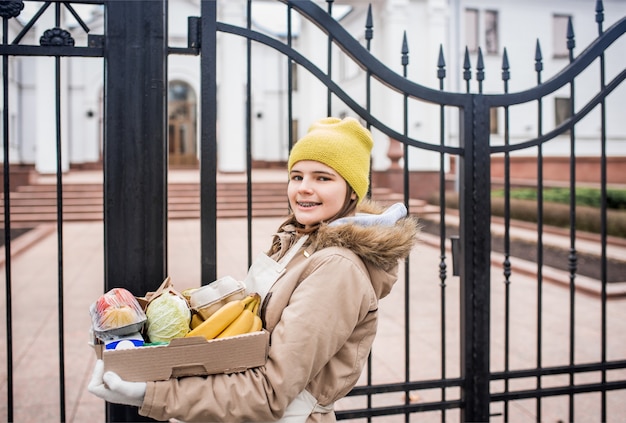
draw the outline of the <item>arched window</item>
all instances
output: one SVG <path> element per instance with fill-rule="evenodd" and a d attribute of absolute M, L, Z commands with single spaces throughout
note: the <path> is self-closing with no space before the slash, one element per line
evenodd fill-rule
<path fill-rule="evenodd" d="M 197 129 L 196 96 L 192 87 L 187 83 L 180 81 L 172 81 L 169 83 L 168 98 L 168 104 L 169 164 L 177 166 L 196 166 L 198 163 L 197 148 Z"/>

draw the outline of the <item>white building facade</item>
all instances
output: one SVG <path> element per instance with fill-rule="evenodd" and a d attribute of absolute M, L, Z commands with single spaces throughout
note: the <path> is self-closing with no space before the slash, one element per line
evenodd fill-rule
<path fill-rule="evenodd" d="M 472 66 L 471 90 L 477 93 L 476 62 L 479 47 L 482 52 L 485 66 L 484 94 L 503 93 L 502 54 L 506 47 L 510 68 L 509 92 L 523 91 L 536 85 L 535 54 L 538 39 L 543 57 L 542 81 L 548 80 L 569 63 L 566 41 L 567 19 L 572 18 L 576 42 L 575 57 L 598 36 L 595 20 L 595 0 L 525 0 L 372 0 L 373 20 L 372 54 L 394 71 L 402 75 L 401 50 L 405 33 L 409 50 L 408 80 L 438 90 L 437 65 L 441 48 L 446 62 L 444 90 L 464 92 L 463 65 L 467 47 Z M 54 58 L 21 57 L 11 59 L 10 163 L 33 167 L 39 174 L 56 172 L 56 143 Z M 97 166 L 102 163 L 103 93 L 103 61 L 98 58 L 62 58 L 61 112 L 62 169 Z M 267 47 L 252 43 L 251 123 L 252 157 L 259 167 L 285 162 L 288 153 L 287 58 Z M 245 172 L 247 66 L 245 40 L 229 34 L 218 34 L 218 168 L 219 172 Z M 198 167 L 199 145 L 200 57 L 174 54 L 168 58 L 170 166 Z M 327 88 L 301 68 L 294 67 L 293 111 L 295 138 L 304 135 L 309 124 L 327 114 Z M 294 19 L 292 28 L 293 46 L 324 71 L 327 65 L 327 40 L 320 30 L 304 20 Z M 432 143 L 439 143 L 439 106 L 415 102 L 409 107 L 409 136 Z M 626 105 L 623 86 L 608 98 L 608 156 L 626 157 L 626 120 L 617 118 Z M 334 80 L 360 104 L 365 104 L 364 72 L 334 47 L 332 72 Z M 286 14 L 284 4 L 270 1 L 252 3 L 252 28 L 285 40 L 286 34 Z M 379 120 L 401 132 L 403 115 L 402 100 L 374 81 L 371 93 L 371 111 Z M 169 46 L 184 47 L 187 43 L 187 16 L 200 16 L 199 0 L 169 0 Z M 334 1 L 333 7 L 342 25 L 365 46 L 365 25 L 369 1 Z M 512 143 L 536 137 L 539 127 L 531 105 L 510 108 L 510 137 Z M 577 124 L 578 155 L 599 156 L 598 142 L 600 121 L 597 113 Z M 545 99 L 542 132 L 546 132 L 559 124 L 568 105 L 569 89 Z M 246 1 L 231 0 L 218 3 L 218 20 L 246 27 Z M 585 73 L 576 86 L 576 104 L 583 104 L 599 91 L 599 69 Z M 373 170 L 385 170 L 390 166 L 388 138 L 374 129 Z M 416 171 L 435 171 L 440 167 L 438 154 L 426 152 L 409 156 L 409 167 Z M 609 78 L 625 68 L 624 42 L 618 41 L 607 55 L 606 72 Z M 626 2 L 619 0 L 604 1 L 604 29 L 626 15 Z M 54 26 L 51 12 L 40 19 L 22 43 L 36 44 L 43 31 Z M 91 34 L 104 33 L 102 10 L 95 7 L 87 20 Z M 492 115 L 492 136 L 495 143 L 502 142 L 504 131 L 502 110 Z M 545 155 L 566 156 L 569 136 L 546 145 Z M 78 45 L 86 45 L 87 33 L 68 16 L 66 23 Z M 332 101 L 332 115 L 355 115 L 335 97 Z M 455 123 L 445 129 L 449 145 L 458 145 L 458 129 Z M 11 32 L 22 30 L 13 19 Z M 326 9 L 327 3 L 319 0 L 319 6 Z"/>

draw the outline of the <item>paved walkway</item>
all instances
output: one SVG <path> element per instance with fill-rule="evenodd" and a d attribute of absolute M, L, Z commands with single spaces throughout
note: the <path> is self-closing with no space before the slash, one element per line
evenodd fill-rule
<path fill-rule="evenodd" d="M 13 243 L 12 278 L 13 375 L 14 421 L 22 423 L 56 422 L 60 421 L 58 310 L 58 262 L 56 230 L 54 226 L 42 226 Z M 410 285 L 406 288 L 403 275 L 391 295 L 381 302 L 379 331 L 373 351 L 372 380 L 376 383 L 400 382 L 405 378 L 404 306 L 405 290 L 410 289 L 411 342 L 409 350 L 410 374 L 413 380 L 441 379 L 443 363 L 446 377 L 459 377 L 459 278 L 451 276 L 450 264 L 444 289 L 439 278 L 439 251 L 436 238 L 425 234 L 413 253 L 410 262 Z M 65 343 L 65 421 L 78 423 L 104 421 L 104 403 L 85 390 L 96 358 L 87 343 L 90 324 L 88 307 L 103 291 L 103 226 L 101 222 L 63 224 L 63 284 Z M 569 287 L 547 280 L 541 285 L 542 301 L 542 366 L 568 365 L 571 311 L 575 322 L 575 363 L 599 362 L 602 358 L 601 341 L 602 306 L 598 297 L 583 291 L 576 291 L 574 310 L 569 307 Z M 509 328 L 511 332 L 508 362 L 509 369 L 528 369 L 537 366 L 537 282 L 526 264 L 514 258 L 509 295 Z M 199 223 L 196 219 L 169 222 L 169 273 L 176 287 L 181 289 L 200 285 Z M 235 219 L 218 221 L 218 273 L 242 279 L 247 268 L 246 238 L 231 235 L 246 232 L 246 220 Z M 503 370 L 505 365 L 505 287 L 502 280 L 501 258 L 494 254 L 494 266 L 492 270 L 492 370 Z M 606 309 L 608 336 L 606 359 L 626 359 L 626 297 L 609 299 Z M 253 223 L 253 251 L 263 251 L 281 219 L 255 219 Z M 576 421 L 599 421 L 600 395 L 588 394 L 576 399 Z M 543 402 L 543 421 L 568 421 L 566 398 L 555 397 Z M 511 404 L 510 422 L 534 422 L 535 401 L 526 400 Z M 608 392 L 609 421 L 621 421 L 626 413 L 623 391 Z M 403 395 L 391 393 L 374 399 L 375 407 L 403 403 Z M 440 399 L 439 390 L 414 392 L 410 399 L 417 402 L 428 402 Z M 336 405 L 339 409 L 365 406 L 363 398 L 347 398 Z M 542 380 L 542 386 L 561 386 L 568 383 L 566 377 L 552 377 Z M 514 389 L 534 389 L 536 381 L 530 378 L 512 383 Z M 6 311 L 5 272 L 1 272 L 0 309 Z M 6 369 L 0 367 L 0 396 L 7 398 Z M 425 413 L 415 417 L 419 422 L 441 421 L 439 413 Z M 445 342 L 446 354 L 442 362 L 442 308 L 446 330 Z M 0 404 L 0 420 L 7 421 L 7 403 L 5 399 Z M 599 374 L 577 376 L 577 381 L 599 381 Z M 612 371 L 610 380 L 625 380 L 624 371 Z M 459 421 L 457 410 L 449 410 L 446 421 Z M 554 270 L 553 280 L 568 281 L 567 275 Z M 382 422 L 402 422 L 404 416 L 376 419 Z M 458 398 L 458 390 L 448 390 L 447 400 Z M 6 346 L 5 323 L 0 331 L 1 343 Z M 492 413 L 502 413 L 502 404 L 494 404 Z M 7 351 L 0 351 L 0 361 L 5 363 Z M 495 393 L 504 389 L 500 384 L 493 384 Z M 491 421 L 503 421 L 501 415 Z M 28 249 L 19 246 L 29 243 Z M 162 282 L 154 281 L 155 288 Z"/>

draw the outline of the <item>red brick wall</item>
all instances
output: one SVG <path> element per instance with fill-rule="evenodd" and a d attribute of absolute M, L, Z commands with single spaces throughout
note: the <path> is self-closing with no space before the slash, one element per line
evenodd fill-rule
<path fill-rule="evenodd" d="M 409 182 L 410 197 L 420 199 L 428 200 L 431 196 L 439 194 L 439 172 L 419 172 L 415 171 L 410 173 Z M 563 186 L 568 184 L 570 179 L 570 171 L 569 158 L 559 157 L 544 157 L 543 176 L 545 186 Z M 537 163 L 535 157 L 510 157 L 510 176 L 512 185 L 536 185 L 535 181 L 537 176 Z M 600 160 L 596 157 L 581 157 L 576 159 L 576 182 L 592 185 L 600 184 Z M 391 169 L 384 171 L 372 171 L 372 186 L 388 188 L 397 193 L 403 193 L 403 180 L 402 169 Z M 608 184 L 626 185 L 626 157 L 607 157 L 607 180 Z M 504 179 L 504 157 L 492 157 L 491 168 L 492 185 L 497 186 L 502 184 Z M 446 176 L 446 190 L 454 190 L 455 166 L 455 157 L 451 157 L 450 170 Z"/>
<path fill-rule="evenodd" d="M 543 178 L 545 182 L 570 182 L 570 160 L 566 157 L 543 157 Z M 600 159 L 597 157 L 580 157 L 576 159 L 576 182 L 595 184 L 600 183 L 601 179 L 601 174 Z M 535 180 L 537 176 L 537 161 L 535 157 L 510 157 L 510 175 L 511 179 L 516 179 Z M 607 157 L 607 183 L 612 184 L 626 184 L 626 157 Z M 497 157 L 492 157 L 491 170 L 492 178 L 499 179 L 504 178 L 504 157 L 499 156 Z"/>

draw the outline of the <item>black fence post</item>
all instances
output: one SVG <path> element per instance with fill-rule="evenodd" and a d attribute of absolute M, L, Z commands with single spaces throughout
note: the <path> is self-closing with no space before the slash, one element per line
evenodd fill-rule
<path fill-rule="evenodd" d="M 205 285 L 217 279 L 217 253 L 216 249 L 217 233 L 217 206 L 216 202 L 217 194 L 217 84 L 216 80 L 217 66 L 216 56 L 217 10 L 215 1 L 201 0 L 202 25 L 201 32 L 201 112 L 200 182 L 201 248 L 201 283 Z"/>
<path fill-rule="evenodd" d="M 462 256 L 460 273 L 461 279 L 461 370 L 464 380 L 462 394 L 463 406 L 461 421 L 484 422 L 489 420 L 490 395 L 489 390 L 490 332 L 490 253 L 491 249 L 490 228 L 490 166 L 489 143 L 489 110 L 482 95 L 471 95 L 472 104 L 467 106 L 461 114 L 461 147 L 464 147 L 464 153 L 460 158 L 460 235 Z"/>
<path fill-rule="evenodd" d="M 166 131 L 167 63 L 166 0 L 156 1 L 112 0 L 106 2 L 105 85 L 104 170 L 104 229 L 105 291 L 115 287 L 125 287 L 137 296 L 157 289 L 167 274 L 167 142 Z M 111 404 L 107 405 L 107 421 L 121 422 L 152 421 L 139 416 L 136 408 Z"/>

